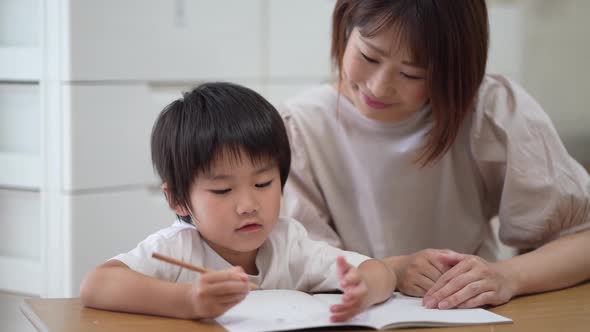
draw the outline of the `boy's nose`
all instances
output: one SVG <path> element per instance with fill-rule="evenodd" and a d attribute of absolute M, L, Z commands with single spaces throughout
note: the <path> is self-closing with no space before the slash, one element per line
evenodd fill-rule
<path fill-rule="evenodd" d="M 256 199 L 251 195 L 246 195 L 246 197 L 244 197 L 238 202 L 237 209 L 237 213 L 241 215 L 245 215 L 252 214 L 257 212 L 259 208 L 259 205 Z"/>

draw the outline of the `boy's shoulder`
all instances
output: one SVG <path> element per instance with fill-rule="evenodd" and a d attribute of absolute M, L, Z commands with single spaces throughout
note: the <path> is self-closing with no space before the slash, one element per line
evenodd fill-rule
<path fill-rule="evenodd" d="M 308 237 L 307 231 L 301 223 L 295 219 L 288 217 L 280 216 L 277 223 L 274 227 L 273 230 L 269 235 L 269 239 L 274 241 L 278 241 L 281 243 L 286 243 L 291 240 L 295 239 L 306 238 Z"/>
<path fill-rule="evenodd" d="M 157 231 L 146 238 L 146 241 L 166 241 L 171 239 L 175 239 L 179 237 L 187 238 L 191 238 L 198 237 L 198 233 L 196 227 L 193 225 L 179 220 L 175 220 L 172 224 L 164 228 Z"/>

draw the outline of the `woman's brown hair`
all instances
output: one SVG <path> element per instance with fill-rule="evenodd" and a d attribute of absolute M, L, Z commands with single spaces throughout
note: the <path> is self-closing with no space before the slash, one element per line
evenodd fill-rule
<path fill-rule="evenodd" d="M 419 159 L 423 166 L 440 158 L 451 146 L 455 140 L 463 121 L 472 108 L 479 87 L 483 79 L 487 60 L 489 32 L 487 11 L 485 0 L 338 0 L 333 11 L 331 57 L 341 84 L 342 80 L 342 63 L 347 41 L 352 29 L 356 27 L 363 36 L 371 37 L 392 26 L 397 28 L 398 35 L 391 38 L 400 38 L 409 45 L 415 62 L 426 67 L 426 82 L 434 121 L 434 125 L 428 136 L 423 152 Z"/>

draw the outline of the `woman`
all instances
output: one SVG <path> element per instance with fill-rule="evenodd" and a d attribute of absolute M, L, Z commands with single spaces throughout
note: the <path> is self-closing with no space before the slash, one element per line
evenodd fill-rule
<path fill-rule="evenodd" d="M 568 155 L 548 117 L 537 103 L 518 85 L 504 77 L 485 74 L 488 45 L 487 9 L 484 0 L 362 0 L 339 0 L 334 8 L 331 56 L 339 75 L 337 82 L 307 92 L 287 101 L 279 107 L 288 129 L 293 151 L 292 172 L 284 193 L 283 213 L 302 221 L 313 237 L 341 247 L 385 260 L 398 276 L 399 289 L 406 294 L 424 297 L 424 305 L 433 308 L 462 308 L 503 304 L 517 295 L 566 287 L 590 278 L 590 261 L 579 253 L 590 252 L 590 178 L 584 169 Z M 494 262 L 496 249 L 489 221 L 498 214 L 500 222 L 500 238 L 505 244 L 532 251 L 503 261 Z"/>

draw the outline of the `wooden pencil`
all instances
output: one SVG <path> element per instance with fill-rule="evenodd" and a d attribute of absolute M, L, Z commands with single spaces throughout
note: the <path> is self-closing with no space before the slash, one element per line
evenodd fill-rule
<path fill-rule="evenodd" d="M 191 270 L 197 272 L 204 274 L 205 273 L 213 272 L 213 270 L 208 269 L 198 266 L 187 263 L 170 257 L 159 254 L 160 253 L 153 252 L 152 257 L 159 260 L 175 265 Z M 258 285 L 255 284 L 251 282 L 248 283 L 251 289 L 259 289 Z"/>

